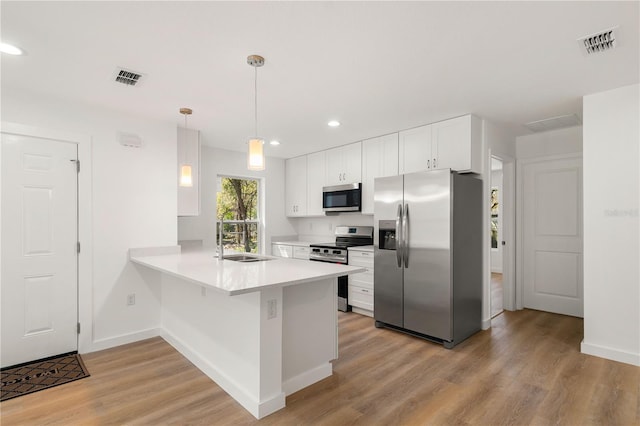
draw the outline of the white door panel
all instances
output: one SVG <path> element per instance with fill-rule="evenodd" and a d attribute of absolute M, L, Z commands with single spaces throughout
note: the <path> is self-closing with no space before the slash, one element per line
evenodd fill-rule
<path fill-rule="evenodd" d="M 77 174 L 76 170 L 77 144 L 20 136 L 2 134 L 2 266 L 1 299 L 2 338 L 1 359 L 3 367 L 77 350 Z"/>
<path fill-rule="evenodd" d="M 581 317 L 583 316 L 583 287 L 582 264 L 583 236 L 582 227 L 582 159 L 576 157 L 524 164 L 523 169 L 523 250 L 524 307 Z"/>

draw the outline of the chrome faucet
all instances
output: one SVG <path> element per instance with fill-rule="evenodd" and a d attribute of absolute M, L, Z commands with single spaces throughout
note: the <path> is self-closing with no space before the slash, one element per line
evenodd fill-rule
<path fill-rule="evenodd" d="M 223 229 L 224 221 L 222 216 L 220 220 L 219 235 L 218 258 L 222 261 L 224 257 L 223 238 Z"/>

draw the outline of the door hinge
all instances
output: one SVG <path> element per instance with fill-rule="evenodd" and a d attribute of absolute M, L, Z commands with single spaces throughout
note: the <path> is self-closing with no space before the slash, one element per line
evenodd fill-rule
<path fill-rule="evenodd" d="M 78 321 L 77 326 L 77 334 L 80 334 L 81 330 L 81 325 Z"/>
<path fill-rule="evenodd" d="M 77 253 L 80 253 L 81 251 L 81 245 L 79 241 L 77 243 Z"/>

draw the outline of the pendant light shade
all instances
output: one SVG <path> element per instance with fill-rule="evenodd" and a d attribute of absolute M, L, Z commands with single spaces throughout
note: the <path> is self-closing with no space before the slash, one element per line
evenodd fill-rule
<path fill-rule="evenodd" d="M 263 170 L 265 169 L 265 160 L 263 147 L 264 141 L 258 138 L 254 138 L 249 140 L 248 153 L 248 169 L 256 171 Z"/>
<path fill-rule="evenodd" d="M 192 175 L 192 168 L 191 166 L 187 164 L 182 164 L 180 170 L 181 170 L 180 174 L 180 178 L 179 185 L 183 187 L 191 187 L 193 186 Z"/>
<path fill-rule="evenodd" d="M 264 140 L 258 137 L 258 117 L 257 94 L 257 68 L 264 65 L 264 58 L 258 55 L 251 55 L 247 57 L 247 63 L 254 68 L 255 72 L 254 85 L 255 105 L 255 130 L 254 137 L 249 140 L 248 147 L 248 170 L 259 171 L 265 169 L 265 159 L 263 146 Z"/>
<path fill-rule="evenodd" d="M 183 141 L 184 145 L 184 154 L 180 166 L 179 186 L 184 187 L 193 187 L 192 172 L 192 167 L 188 160 L 188 142 L 187 123 L 187 116 L 192 114 L 192 110 L 189 108 L 180 108 L 180 113 L 184 115 L 185 119 L 185 137 Z"/>

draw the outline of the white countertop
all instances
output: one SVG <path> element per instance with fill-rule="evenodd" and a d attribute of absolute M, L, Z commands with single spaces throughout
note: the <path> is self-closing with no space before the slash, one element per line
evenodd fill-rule
<path fill-rule="evenodd" d="M 265 288 L 292 285 L 361 272 L 366 272 L 365 268 L 321 262 L 302 262 L 298 260 L 267 256 L 260 256 L 271 260 L 255 262 L 239 262 L 226 259 L 221 261 L 214 257 L 214 251 L 199 251 L 179 252 L 179 248 L 170 253 L 171 249 L 153 248 L 149 249 L 131 249 L 129 257 L 132 262 L 142 265 L 200 285 L 206 286 L 228 295 L 235 295 L 259 291 Z"/>
<path fill-rule="evenodd" d="M 373 252 L 374 250 L 374 246 L 372 245 L 368 245 L 366 246 L 358 246 L 350 247 L 347 249 L 351 251 L 353 250 L 362 251 Z"/>
<path fill-rule="evenodd" d="M 294 240 L 290 241 L 273 241 L 272 244 L 280 244 L 285 245 L 298 246 L 309 247 L 312 243 L 307 241 L 303 241 Z"/>

